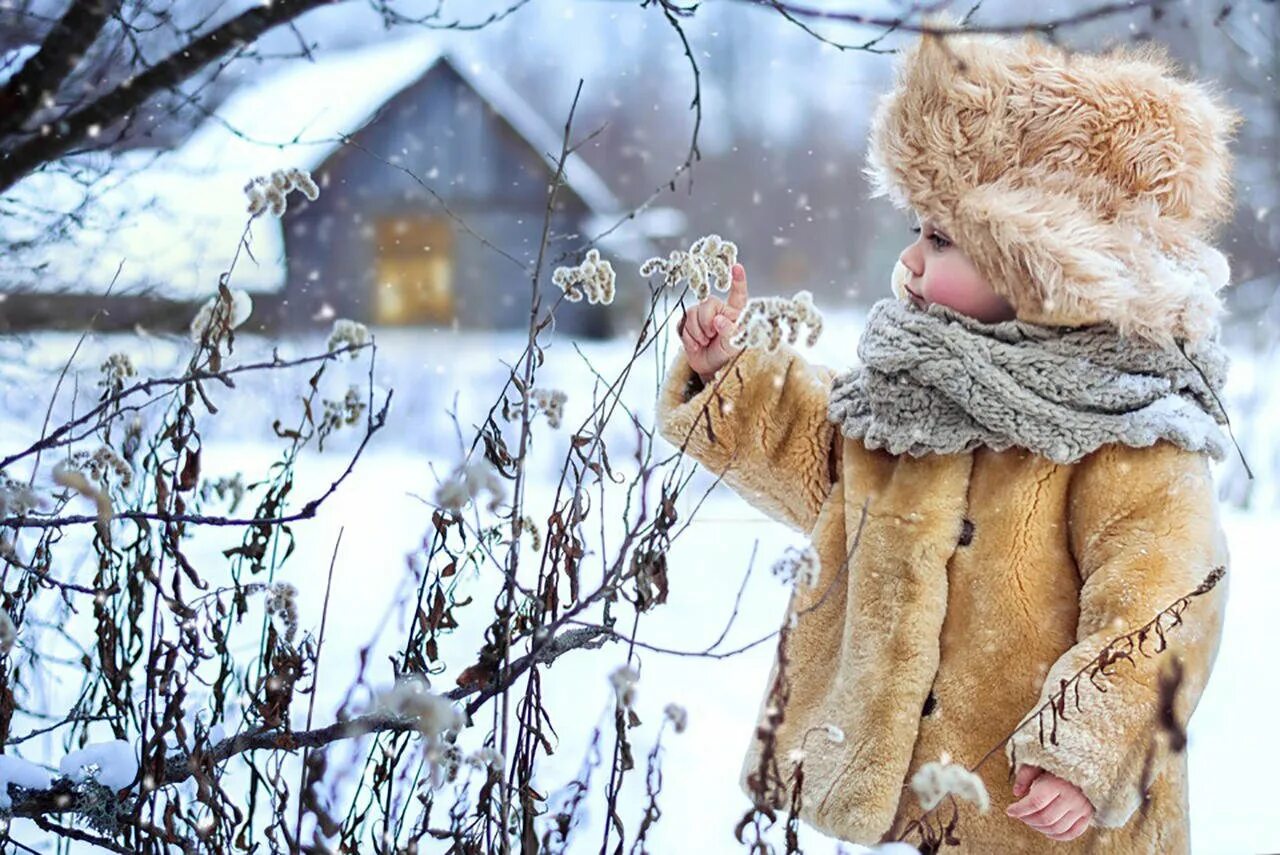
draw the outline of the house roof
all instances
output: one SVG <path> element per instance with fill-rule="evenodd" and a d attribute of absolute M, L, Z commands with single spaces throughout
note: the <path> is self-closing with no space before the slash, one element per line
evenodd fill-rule
<path fill-rule="evenodd" d="M 457 46 L 444 47 L 436 33 L 417 34 L 356 49 L 317 54 L 315 61 L 295 60 L 259 82 L 247 81 L 208 117 L 183 144 L 173 151 L 138 150 L 119 153 L 99 195 L 81 213 L 90 229 L 64 241 L 48 242 L 0 258 L 0 271 L 12 289 L 103 293 L 123 260 L 114 295 L 146 290 L 175 299 L 197 299 L 215 292 L 219 274 L 229 267 L 248 219 L 244 186 L 252 177 L 285 167 L 317 168 L 354 133 L 375 118 L 380 107 L 444 60 L 539 153 L 559 154 L 562 135 L 508 85 L 500 73 Z M 19 201 L 58 213 L 78 206 L 84 197 L 83 181 L 66 174 L 48 171 L 29 176 L 0 197 L 0 236 L 10 242 L 33 238 L 47 231 L 47 221 L 19 219 L 8 214 Z M 286 278 L 282 222 L 265 213 L 251 221 L 246 238 L 250 253 L 240 253 L 230 283 L 257 292 L 280 290 Z M 566 158 L 564 178 L 569 190 L 582 199 L 594 223 L 624 214 L 621 204 L 598 174 L 575 151 Z M 601 249 L 632 261 L 656 253 L 639 226 L 630 220 L 601 242 Z"/>

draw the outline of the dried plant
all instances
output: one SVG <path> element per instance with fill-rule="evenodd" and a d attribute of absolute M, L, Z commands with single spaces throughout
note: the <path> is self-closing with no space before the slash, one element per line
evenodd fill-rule
<path fill-rule="evenodd" d="M 358 650 L 334 650 L 326 634 L 333 563 L 318 624 L 300 611 L 297 581 L 315 574 L 287 573 L 298 538 L 316 536 L 316 512 L 346 483 L 371 438 L 385 426 L 391 399 L 373 400 L 374 337 L 361 324 L 338 320 L 323 354 L 251 364 L 233 363 L 235 332 L 254 310 L 246 292 L 233 288 L 235 259 L 191 323 L 192 351 L 185 369 L 173 376 L 141 376 L 125 353 L 103 363 L 99 402 L 0 456 L 0 556 L 5 602 L 0 614 L 0 737 L 8 746 L 0 759 L 0 808 L 33 821 L 47 838 L 137 853 L 317 852 L 566 852 L 586 806 L 606 817 L 600 851 L 643 850 L 660 812 L 662 738 L 687 726 L 686 710 L 668 702 L 647 765 L 645 812 L 633 822 L 620 807 L 620 793 L 636 765 L 630 733 L 639 726 L 633 649 L 720 659 L 741 651 L 658 649 L 637 639 L 639 624 L 679 580 L 667 571 L 668 551 L 690 524 L 676 509 L 688 482 L 683 454 L 670 455 L 629 410 L 627 381 L 637 360 L 656 355 L 674 313 L 670 290 L 684 280 L 701 296 L 728 288 L 738 246 L 713 234 L 640 268 L 642 277 L 661 273 L 629 362 L 580 403 L 550 504 L 530 502 L 526 470 L 543 412 L 550 430 L 561 427 L 563 398 L 537 381 L 561 300 L 611 304 L 619 284 L 593 245 L 609 231 L 550 259 L 553 217 L 570 147 L 571 111 L 547 200 L 537 260 L 532 266 L 506 255 L 530 287 L 528 342 L 428 511 L 420 548 L 405 557 L 395 600 L 377 628 L 404 627 L 390 659 L 370 663 L 375 638 Z M 2 91 L 0 189 L 92 142 L 155 97 L 192 98 L 181 82 L 318 4 L 271 3 L 231 17 L 214 37 L 182 42 L 140 75 L 77 75 L 86 80 L 128 80 L 83 103 L 42 104 L 43 93 L 59 93 L 86 45 L 109 21 L 137 29 L 103 5 L 70 3 L 37 61 L 20 61 Z M 613 679 L 612 730 L 592 732 L 581 773 L 556 792 L 536 772 L 556 733 L 542 699 L 542 673 L 562 656 L 594 656 L 607 641 L 628 652 Z M 279 457 L 261 478 L 205 471 L 202 430 L 238 393 L 243 374 L 308 369 L 301 403 L 272 421 Z M 735 832 L 755 852 L 773 851 L 765 836 L 784 809 L 786 851 L 799 851 L 805 747 L 779 755 L 776 736 L 787 722 L 789 622 L 754 644 L 776 639 L 778 663 L 760 733 L 766 748 L 749 779 L 756 797 Z M 296 495 L 297 462 L 339 425 L 361 432 L 342 473 L 318 495 Z M 803 292 L 785 304 L 762 303 L 742 325 L 751 346 L 774 346 L 806 323 L 812 342 L 822 321 Z M 304 171 L 283 169 L 245 184 L 249 219 L 285 213 L 289 191 L 317 198 L 319 189 Z M 337 655 L 359 666 L 335 717 L 312 724 L 322 664 Z M 343 353 L 371 359 L 366 395 L 323 389 L 326 368 Z M 69 748 L 56 774 L 21 757 L 28 738 L 55 731 Z M 633 478 L 615 471 L 605 437 L 623 415 L 635 434 Z M 70 709 L 40 709 L 46 672 L 79 688 Z M 191 556 L 190 539 L 212 530 L 235 538 L 213 561 Z M 92 558 L 85 579 L 70 569 L 68 535 L 84 530 Z M 481 571 L 497 574 L 502 591 L 486 604 L 465 583 Z M 461 660 L 442 645 L 464 623 L 481 641 Z M 623 530 L 608 548 L 594 533 L 607 499 Z M 44 654 L 43 642 L 55 639 L 77 648 L 68 665 Z M 660 9 L 680 39 L 689 11 L 665 2 Z M 548 267 L 560 294 L 550 307 L 539 302 Z M 836 723 L 823 723 L 804 739 L 842 740 Z M 59 455 L 57 474 L 36 485 L 45 453 Z M 14 733 L 14 722 L 33 709 L 42 719 L 30 733 Z M 800 561 L 783 575 L 814 585 L 811 566 Z M 848 570 L 848 556 L 822 590 L 818 608 Z M 863 18 L 888 29 L 920 29 L 909 20 Z M 698 159 L 696 136 L 669 186 Z M 82 615 L 93 632 L 79 639 L 65 625 Z M 482 245 L 501 253 L 445 206 L 448 214 Z M 377 3 L 390 22 L 407 21 L 393 6 Z M 803 8 L 780 1 L 776 11 L 804 16 Z M 434 691 L 427 675 L 452 682 Z"/>
<path fill-rule="evenodd" d="M 571 302 L 580 302 L 585 294 L 589 303 L 610 304 L 614 300 L 616 275 L 611 263 L 607 260 L 601 258 L 597 249 L 593 248 L 587 252 L 584 260 L 577 267 L 559 267 L 553 273 L 552 282 L 563 291 L 565 298 Z"/>
<path fill-rule="evenodd" d="M 295 168 L 284 170 L 275 170 L 268 176 L 255 176 L 243 188 L 249 200 L 247 211 L 251 217 L 256 217 L 268 209 L 273 216 L 282 217 L 287 208 L 287 194 L 296 189 L 303 193 L 310 201 L 319 197 L 319 190 L 307 170 Z"/>
<path fill-rule="evenodd" d="M 777 348 L 784 333 L 789 344 L 795 344 L 800 330 L 804 326 L 810 327 L 805 343 L 812 348 L 822 331 L 822 316 L 813 303 L 811 294 L 807 291 L 800 291 L 792 298 L 766 297 L 749 299 L 737 321 L 737 330 L 729 340 L 734 347 L 752 347 L 773 350 Z"/>
<path fill-rule="evenodd" d="M 700 301 L 707 298 L 713 283 L 718 290 L 727 291 L 732 283 L 732 269 L 737 260 L 738 248 L 733 242 L 722 239 L 719 235 L 710 234 L 696 240 L 687 251 L 673 250 L 667 259 L 657 257 L 648 259 L 640 267 L 640 275 L 648 277 L 661 272 L 664 287 L 675 289 L 682 281 L 687 280 Z"/>

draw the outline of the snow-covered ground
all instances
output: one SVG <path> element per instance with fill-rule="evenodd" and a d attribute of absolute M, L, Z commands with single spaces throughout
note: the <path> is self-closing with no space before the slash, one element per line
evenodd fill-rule
<path fill-rule="evenodd" d="M 378 687 L 389 684 L 385 655 L 403 640 L 403 619 L 383 620 L 405 577 L 405 555 L 417 549 L 430 528 L 430 509 L 421 502 L 458 459 L 459 440 L 447 411 L 455 408 L 466 441 L 487 412 L 506 370 L 497 360 L 515 362 L 524 340 L 516 335 L 375 329 L 380 347 L 375 379 L 380 390 L 395 388 L 388 428 L 375 437 L 350 478 L 322 507 L 316 520 L 295 526 L 298 548 L 278 577 L 297 585 L 303 628 L 319 628 L 328 564 L 341 528 L 332 592 L 341 620 L 330 614 L 315 723 L 329 722 L 356 670 L 356 650 L 377 636 L 369 677 Z M 1280 851 L 1280 831 L 1265 819 L 1272 814 L 1270 772 L 1280 761 L 1280 743 L 1265 721 L 1280 699 L 1266 654 L 1280 648 L 1280 630 L 1271 614 L 1280 586 L 1270 535 L 1280 518 L 1274 504 L 1274 461 L 1263 460 L 1265 428 L 1250 418 L 1262 413 L 1280 426 L 1275 392 L 1253 395 L 1254 381 L 1277 370 L 1233 353 L 1238 369 L 1226 397 L 1235 428 L 1257 477 L 1251 509 L 1223 508 L 1232 557 L 1228 623 L 1217 667 L 1190 727 L 1192 840 L 1197 853 Z M 735 781 L 754 724 L 774 647 L 772 640 L 722 660 L 636 650 L 638 727 L 629 732 L 637 765 L 623 789 L 621 815 L 631 835 L 646 809 L 644 765 L 668 702 L 688 709 L 687 730 L 663 735 L 662 818 L 648 834 L 652 852 L 737 852 L 732 830 L 748 806 Z M 718 649 L 730 651 L 778 629 L 788 593 L 768 568 L 800 535 L 765 519 L 727 490 L 716 489 L 671 549 L 669 601 L 639 620 L 639 642 L 684 651 L 701 651 L 717 638 L 729 618 L 742 578 L 755 558 L 733 630 Z M 237 390 L 209 387 L 223 413 L 203 420 L 205 477 L 243 471 L 248 482 L 264 474 L 282 446 L 271 434 L 271 420 L 296 421 L 309 371 L 301 369 L 239 380 Z M 566 656 L 544 672 L 542 700 L 560 738 L 554 754 L 539 761 L 541 789 L 555 793 L 580 773 L 594 726 L 604 727 L 604 751 L 612 751 L 609 672 L 627 660 L 625 646 L 619 644 Z M 44 334 L 25 341 L 0 340 L 0 454 L 8 454 L 37 434 L 57 371 L 75 346 L 76 336 Z M 536 519 L 549 506 L 570 433 L 587 411 L 597 382 L 572 344 L 561 339 L 550 348 L 539 385 L 566 390 L 564 427 L 550 431 L 542 420 L 530 463 L 529 505 Z M 85 342 L 59 399 L 66 405 L 78 387 L 77 413 L 95 398 L 99 364 L 113 350 L 128 349 L 144 374 L 169 371 L 181 362 L 189 345 L 178 340 L 95 335 Z M 501 578 L 492 572 L 464 580 L 474 603 L 459 611 L 461 627 L 440 648 L 450 670 L 434 686 L 448 689 L 457 671 L 471 663 Z M 321 492 L 345 466 L 356 435 L 337 434 L 322 453 L 303 456 L 293 496 L 299 502 Z M 827 312 L 825 333 L 810 357 L 840 367 L 853 363 L 860 316 Z M 650 425 L 655 384 L 674 351 L 641 357 L 623 402 Z M 229 543 L 227 532 L 201 532 L 187 551 L 213 585 L 228 583 L 218 551 Z M 600 799 L 585 800 L 569 852 L 599 852 L 605 824 Z M 282 358 L 322 350 L 321 336 L 273 343 L 240 336 L 234 360 L 250 361 L 278 345 Z M 634 434 L 621 411 L 609 433 L 610 461 L 625 477 L 635 473 Z M 602 376 L 611 380 L 629 357 L 631 342 L 580 344 Z M 362 359 L 331 368 L 323 381 L 328 397 L 340 397 L 349 382 L 364 388 L 369 365 Z M 58 733 L 24 743 L 21 754 L 56 769 L 65 752 Z M 597 510 L 606 521 L 606 550 L 616 548 L 622 493 L 614 493 Z M 800 842 L 806 852 L 838 852 L 839 844 L 804 826 Z M 701 472 L 679 507 L 685 518 L 709 480 Z M 18 821 L 14 837 L 39 849 L 44 834 Z M 459 740 L 467 750 L 477 748 L 488 716 Z M 329 768 L 341 767 L 355 745 L 332 753 Z M 599 551 L 587 557 L 587 580 L 599 574 Z M 1218 467 L 1229 478 L 1239 461 L 1227 460 Z M 593 794 L 604 789 L 599 769 L 592 777 Z M 63 577 L 91 572 L 68 563 Z M 35 726 L 17 717 L 14 732 Z M 1248 413 L 1234 407 L 1251 394 Z"/>

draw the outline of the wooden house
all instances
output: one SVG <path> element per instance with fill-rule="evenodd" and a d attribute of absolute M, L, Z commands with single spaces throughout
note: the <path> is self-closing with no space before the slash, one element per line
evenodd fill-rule
<path fill-rule="evenodd" d="M 132 151 L 121 155 L 121 169 L 137 173 L 100 197 L 92 210 L 106 236 L 32 247 L 27 255 L 0 262 L 0 329 L 77 326 L 102 309 L 95 327 L 181 327 L 215 290 L 222 271 L 254 297 L 254 311 L 245 328 L 267 332 L 327 327 L 336 316 L 378 325 L 420 325 L 480 329 L 514 329 L 528 324 L 530 283 L 546 213 L 547 191 L 562 144 L 564 117 L 544 118 L 506 82 L 501 71 L 454 49 L 442 49 L 433 33 L 291 62 L 262 81 L 248 80 L 177 149 L 166 153 Z M 593 236 L 609 229 L 627 213 L 601 176 L 575 152 L 566 159 L 543 269 L 543 305 L 559 296 L 549 280 L 552 264 L 577 264 Z M 556 330 L 573 336 L 606 337 L 636 320 L 647 295 L 621 286 L 612 306 L 564 302 L 556 313 Z M 308 169 L 320 190 L 314 202 L 293 191 L 283 216 L 249 216 L 244 186 L 252 177 L 291 167 Z M 671 211 L 655 211 L 649 219 L 629 220 L 595 245 L 622 274 L 658 251 L 643 223 L 672 223 Z M 74 192 L 45 176 L 32 176 L 13 191 L 43 200 Z"/>

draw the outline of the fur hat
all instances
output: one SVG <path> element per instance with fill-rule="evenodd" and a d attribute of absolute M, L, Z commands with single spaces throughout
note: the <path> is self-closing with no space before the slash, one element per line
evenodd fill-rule
<path fill-rule="evenodd" d="M 934 219 L 997 291 L 1013 305 L 1019 319 L 1044 325 L 1071 326 L 1110 322 L 1122 333 L 1167 346 L 1177 338 L 1196 341 L 1216 331 L 1224 308 L 1217 293 L 1230 278 L 1226 258 L 1206 242 L 1232 212 L 1231 159 L 1226 145 L 1242 119 L 1208 85 L 1176 78 L 1174 61 L 1157 45 L 1122 46 L 1104 54 L 1071 53 L 1030 35 L 1006 37 L 964 33 L 941 36 L 925 34 L 907 49 L 897 65 L 894 88 L 879 100 L 872 119 L 866 169 L 875 196 L 888 196 L 895 205 Z"/>

